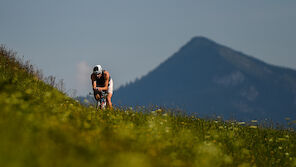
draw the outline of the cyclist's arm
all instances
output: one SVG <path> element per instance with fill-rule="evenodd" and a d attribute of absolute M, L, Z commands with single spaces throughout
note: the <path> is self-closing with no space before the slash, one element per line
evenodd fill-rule
<path fill-rule="evenodd" d="M 107 91 L 108 90 L 109 78 L 110 77 L 109 72 L 105 71 L 106 76 L 106 80 L 104 86 L 105 87 L 103 87 L 98 88 L 102 91 Z"/>
<path fill-rule="evenodd" d="M 96 89 L 96 85 L 95 76 L 96 75 L 92 74 L 91 77 L 93 89 Z"/>

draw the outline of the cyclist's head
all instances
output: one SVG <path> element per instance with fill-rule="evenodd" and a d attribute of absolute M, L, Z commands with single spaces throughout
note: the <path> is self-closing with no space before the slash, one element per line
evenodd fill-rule
<path fill-rule="evenodd" d="M 101 74 L 103 70 L 102 69 L 101 65 L 96 65 L 93 69 L 93 73 L 97 75 L 97 74 Z"/>

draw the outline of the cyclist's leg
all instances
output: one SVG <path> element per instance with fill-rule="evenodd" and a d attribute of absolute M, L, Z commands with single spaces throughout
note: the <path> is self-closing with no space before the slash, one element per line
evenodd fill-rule
<path fill-rule="evenodd" d="M 98 90 L 94 90 L 94 97 L 96 101 L 96 108 L 99 109 L 100 108 L 101 110 L 102 106 L 101 108 L 100 98 L 101 96 L 99 91 Z"/>
<path fill-rule="evenodd" d="M 94 96 L 97 101 L 100 99 L 100 92 L 98 90 L 94 90 Z"/>
<path fill-rule="evenodd" d="M 111 100 L 112 96 L 112 93 L 108 93 L 107 97 L 106 101 L 107 99 L 107 108 L 108 106 L 111 110 L 112 108 L 112 104 Z"/>
<path fill-rule="evenodd" d="M 106 101 L 107 101 L 107 105 L 111 110 L 112 108 L 112 104 L 111 100 L 113 93 L 113 79 L 111 79 L 108 87 L 108 93 Z"/>

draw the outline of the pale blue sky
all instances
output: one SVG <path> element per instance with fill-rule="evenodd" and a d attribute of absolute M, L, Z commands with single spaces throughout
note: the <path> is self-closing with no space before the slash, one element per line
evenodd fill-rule
<path fill-rule="evenodd" d="M 64 79 L 67 89 L 77 89 L 79 95 L 84 95 L 90 90 L 89 71 L 94 64 L 101 64 L 110 72 L 117 88 L 121 85 L 144 75 L 177 51 L 194 36 L 205 36 L 219 43 L 253 56 L 269 63 L 296 69 L 296 57 L 295 53 L 296 43 L 296 0 L 249 0 L 245 1 L 241 0 L 137 0 L 1 0 L 0 11 L 0 43 L 17 51 L 19 56 L 24 56 L 25 60 L 30 60 L 32 64 L 43 70 L 45 75 L 53 75 L 60 79 Z"/>

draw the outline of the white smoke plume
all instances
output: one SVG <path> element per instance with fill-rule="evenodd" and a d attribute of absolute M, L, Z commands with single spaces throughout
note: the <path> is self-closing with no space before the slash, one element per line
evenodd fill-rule
<path fill-rule="evenodd" d="M 83 61 L 80 61 L 76 66 L 76 70 L 77 70 L 76 74 L 78 94 L 80 94 L 84 95 L 90 90 L 91 86 L 90 76 L 92 71 L 91 67 L 89 66 L 87 62 Z"/>

